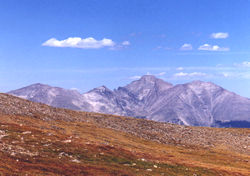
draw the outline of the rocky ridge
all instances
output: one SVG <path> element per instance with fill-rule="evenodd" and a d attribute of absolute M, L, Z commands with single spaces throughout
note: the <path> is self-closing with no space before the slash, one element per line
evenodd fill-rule
<path fill-rule="evenodd" d="M 83 111 L 129 116 L 163 122 L 168 122 L 190 126 L 200 126 L 223 127 L 224 122 L 232 122 L 231 124 L 238 122 L 250 122 L 250 100 L 228 91 L 219 86 L 209 82 L 195 81 L 185 84 L 173 85 L 155 77 L 150 75 L 144 75 L 141 79 L 134 81 L 126 86 L 117 88 L 113 91 L 104 86 L 99 87 L 83 94 L 76 91 L 70 90 L 38 84 L 32 85 L 24 88 L 9 92 L 10 94 L 36 102 L 41 102 L 56 107 L 64 108 Z"/>

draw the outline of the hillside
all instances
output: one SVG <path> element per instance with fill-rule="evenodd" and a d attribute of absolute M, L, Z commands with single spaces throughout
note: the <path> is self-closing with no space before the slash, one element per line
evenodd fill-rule
<path fill-rule="evenodd" d="M 147 119 L 162 122 L 167 122 L 191 126 L 225 127 L 248 127 L 250 123 L 250 99 L 242 97 L 232 92 L 226 90 L 221 87 L 210 82 L 195 81 L 185 84 L 173 85 L 151 75 L 146 75 L 137 80 L 132 82 L 126 86 L 111 90 L 104 86 L 99 87 L 82 94 L 81 94 L 75 90 L 68 90 L 61 88 L 40 84 L 36 84 L 12 91 L 7 93 L 36 102 L 44 103 L 51 106 L 76 110 L 109 114 L 128 116 Z"/>
<path fill-rule="evenodd" d="M 35 103 L 8 95 L 4 94 L 0 94 L 0 175 L 20 175 L 20 171 L 24 175 L 120 175 L 250 175 L 249 159 L 250 159 L 249 139 L 250 129 L 225 129 L 198 127 L 189 127 L 166 123 L 162 123 L 140 119 L 93 113 L 72 111 L 65 109 L 53 108 L 43 104 Z"/>

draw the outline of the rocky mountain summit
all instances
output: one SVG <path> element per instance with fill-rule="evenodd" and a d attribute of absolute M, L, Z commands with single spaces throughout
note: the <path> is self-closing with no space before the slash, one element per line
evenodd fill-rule
<path fill-rule="evenodd" d="M 47 86 L 49 85 L 36 84 L 16 90 L 7 93 L 36 102 L 44 103 L 56 107 L 66 108 L 76 110 L 128 116 L 153 120 L 155 121 L 176 123 L 191 126 L 209 126 L 224 127 L 222 126 L 233 127 L 242 124 L 242 127 L 247 127 L 250 123 L 250 99 L 242 97 L 226 90 L 221 87 L 210 82 L 195 81 L 185 84 L 173 85 L 151 75 L 145 75 L 139 79 L 123 87 L 119 87 L 115 90 L 111 90 L 104 86 L 99 87 L 82 94 L 81 94 L 75 90 L 66 90 L 62 88 Z"/>

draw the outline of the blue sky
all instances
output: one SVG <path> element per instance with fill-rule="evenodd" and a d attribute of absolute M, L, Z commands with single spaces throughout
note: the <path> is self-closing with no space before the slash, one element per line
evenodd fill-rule
<path fill-rule="evenodd" d="M 229 90 L 250 98 L 250 0 L 244 0 L 201 0 L 102 0 L 59 0 L 12 0 L 0 1 L 0 91 L 4 92 L 38 82 L 69 89 L 76 88 L 83 92 L 98 86 L 105 85 L 111 89 L 125 85 L 145 74 L 152 74 L 174 84 L 183 83 L 195 80 L 211 81 Z"/>

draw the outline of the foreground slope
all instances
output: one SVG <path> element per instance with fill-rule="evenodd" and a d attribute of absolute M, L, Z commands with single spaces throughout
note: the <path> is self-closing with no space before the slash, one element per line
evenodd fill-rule
<path fill-rule="evenodd" d="M 113 91 L 104 86 L 99 87 L 80 95 L 80 93 L 74 90 L 66 90 L 61 88 L 48 86 L 49 85 L 36 84 L 10 92 L 8 93 L 10 94 L 36 102 L 44 103 L 55 107 L 68 108 L 68 109 L 119 115 L 150 119 L 155 121 L 168 122 L 190 126 L 230 127 L 250 127 L 250 99 L 242 97 L 234 93 L 228 91 L 219 86 L 209 82 L 196 81 L 185 84 L 173 85 L 151 75 L 144 75 L 141 79 L 134 81 L 126 86 L 117 88 Z"/>
<path fill-rule="evenodd" d="M 78 112 L 63 109 L 53 108 L 43 104 L 35 103 L 4 94 L 0 94 L 0 174 L 9 175 L 27 174 L 34 175 L 121 175 L 250 175 L 249 158 L 249 139 L 250 129 L 222 129 L 198 127 L 188 127 L 171 124 L 124 117 L 92 113 Z"/>

